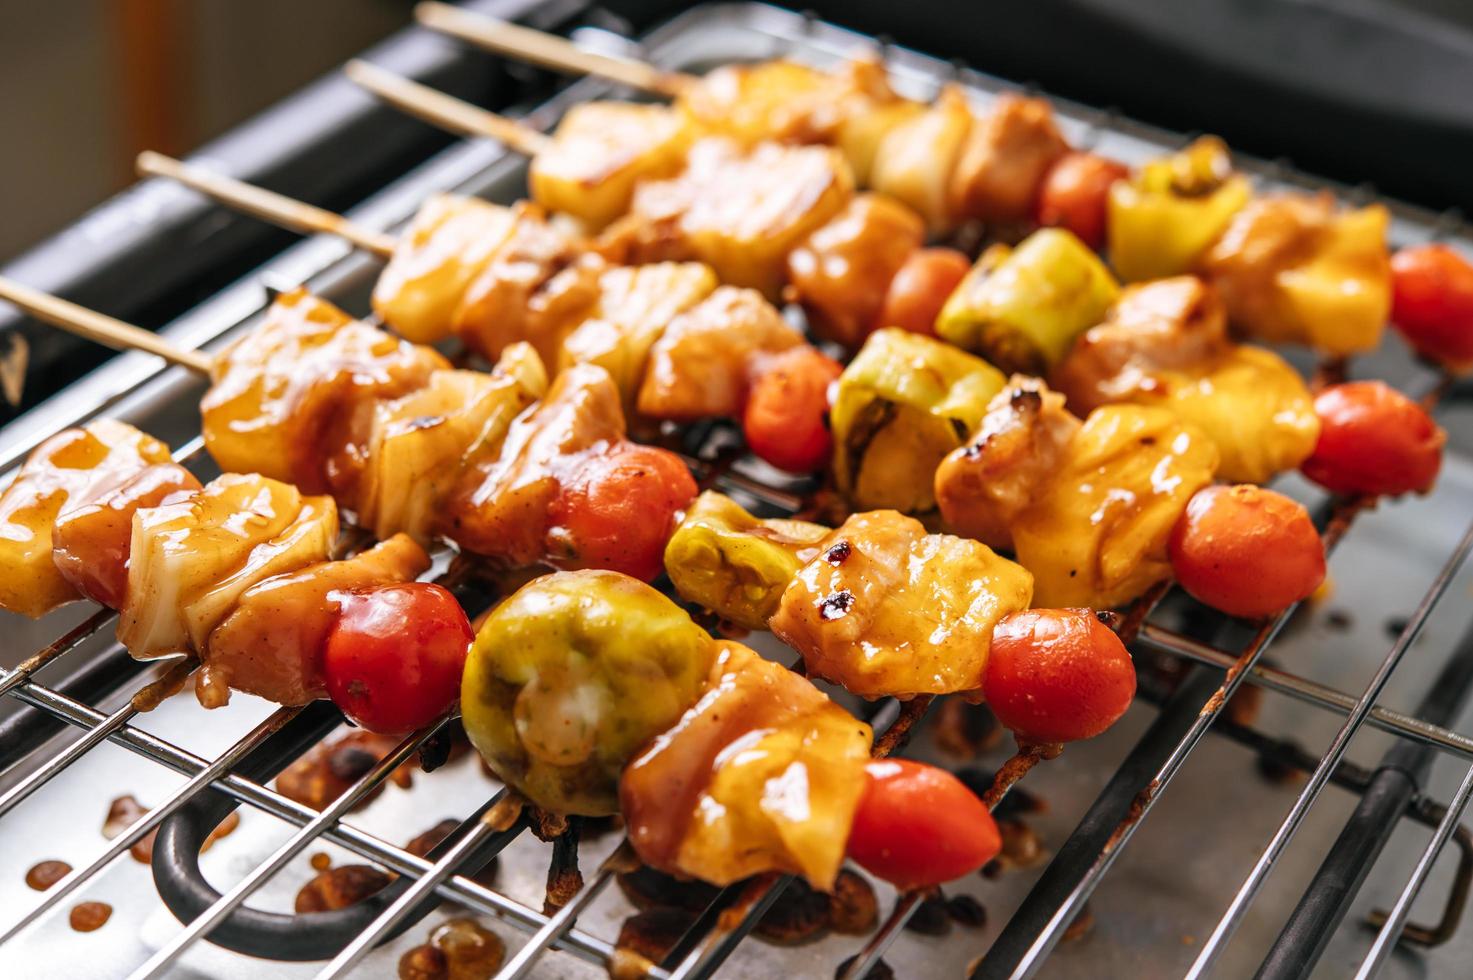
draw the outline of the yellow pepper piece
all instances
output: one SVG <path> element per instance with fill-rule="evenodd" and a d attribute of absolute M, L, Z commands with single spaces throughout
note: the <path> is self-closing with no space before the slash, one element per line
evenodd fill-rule
<path fill-rule="evenodd" d="M 1036 231 L 1012 251 L 997 245 L 987 251 L 954 291 L 943 308 L 936 325 L 938 335 L 956 345 L 978 353 L 1005 371 L 1043 375 L 1063 357 L 1075 339 L 1101 318 L 1120 292 L 1117 283 L 1096 255 L 1069 231 L 1051 228 Z"/>
<path fill-rule="evenodd" d="M 1132 180 L 1115 182 L 1108 197 L 1107 239 L 1110 262 L 1121 279 L 1128 282 L 1172 276 L 1191 271 L 1199 257 L 1220 236 L 1234 215 L 1248 203 L 1252 190 L 1247 178 L 1232 171 L 1227 146 L 1216 137 L 1203 137 L 1179 153 L 1149 162 Z"/>
<path fill-rule="evenodd" d="M 940 341 L 893 327 L 874 332 L 839 378 L 831 419 L 835 445 L 834 468 L 838 486 L 859 508 L 891 508 L 905 512 L 923 512 L 934 508 L 933 473 L 943 457 L 961 444 L 985 414 L 989 400 L 1005 385 L 1005 376 L 983 360 Z"/>
<path fill-rule="evenodd" d="M 664 565 L 680 596 L 750 631 L 765 629 L 786 588 L 799 569 L 817 553 L 817 545 L 831 530 L 825 526 L 794 520 L 756 518 L 731 499 L 715 491 L 705 491 L 695 500 L 665 549 Z"/>

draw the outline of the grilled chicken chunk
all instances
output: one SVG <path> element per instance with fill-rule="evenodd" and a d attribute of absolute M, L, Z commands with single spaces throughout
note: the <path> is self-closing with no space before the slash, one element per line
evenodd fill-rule
<path fill-rule="evenodd" d="M 981 424 L 966 445 L 950 453 L 934 473 L 935 496 L 948 527 L 965 536 L 975 538 L 995 548 L 1012 549 L 1012 524 L 1060 465 L 1066 450 L 1081 425 L 1080 421 L 1066 409 L 1062 395 L 1051 391 L 1038 379 L 1015 374 L 991 402 Z"/>
<path fill-rule="evenodd" d="M 1127 287 L 1102 323 L 1085 332 L 1053 374 L 1052 382 L 1081 416 L 1104 404 L 1127 403 L 1164 406 L 1211 437 L 1221 454 L 1218 477 L 1233 482 L 1263 483 L 1282 471 L 1295 468 L 1312 453 L 1320 427 L 1307 386 L 1294 368 L 1270 350 L 1234 344 L 1227 336 L 1225 310 L 1216 290 L 1196 277 L 1178 277 Z"/>
<path fill-rule="evenodd" d="M 890 510 L 853 515 L 819 545 L 819 555 L 808 562 L 788 586 L 770 625 L 773 632 L 803 655 L 810 676 L 828 679 L 863 697 L 909 696 L 970 691 L 980 688 L 995 625 L 1006 615 L 1029 608 L 1034 578 L 1022 567 L 999 556 L 981 542 L 945 535 L 927 534 L 920 522 Z"/>
<path fill-rule="evenodd" d="M 118 638 L 136 659 L 152 659 L 172 654 L 202 651 L 212 630 L 229 614 L 244 591 L 263 579 L 326 559 L 338 532 L 337 507 L 330 496 L 307 497 L 291 485 L 256 475 L 226 474 L 182 500 L 140 510 L 134 515 L 126 596 L 120 615 Z"/>
<path fill-rule="evenodd" d="M 331 304 L 300 289 L 277 297 L 262 323 L 222 352 L 216 361 L 212 385 L 202 401 L 202 428 L 208 450 L 223 470 L 259 474 L 296 484 L 305 492 L 330 492 L 347 501 L 355 500 L 358 474 L 363 461 L 358 452 L 378 401 L 397 397 L 424 386 L 432 372 L 448 369 L 450 364 L 432 349 L 407 342 L 354 319 Z"/>
<path fill-rule="evenodd" d="M 563 475 L 579 465 L 579 452 L 600 450 L 623 438 L 625 431 L 619 393 L 606 371 L 593 365 L 577 365 L 559 374 L 542 401 L 524 411 L 512 424 L 499 453 L 476 461 L 467 468 L 449 500 L 445 533 L 464 549 L 515 568 L 542 561 L 548 553 L 549 509 L 560 490 Z"/>
<path fill-rule="evenodd" d="M 541 361 L 527 344 L 509 347 L 492 372 L 446 371 L 433 373 L 427 386 L 393 401 L 380 403 L 376 408 L 366 453 L 358 512 L 359 523 L 382 540 L 397 532 L 405 532 L 423 545 L 443 530 L 445 500 L 456 486 L 464 469 L 477 459 L 498 454 L 513 420 L 546 391 L 547 377 Z"/>
<path fill-rule="evenodd" d="M 658 105 L 596 100 L 576 105 L 563 117 L 549 146 L 533 157 L 528 176 L 529 189 L 534 201 L 552 211 L 570 214 L 592 230 L 598 230 L 627 211 L 638 182 L 674 176 L 684 164 L 684 153 L 690 140 L 689 123 L 680 110 Z"/>
<path fill-rule="evenodd" d="M 1023 222 L 1031 218 L 1037 194 L 1050 167 L 1069 149 L 1055 122 L 1051 106 L 1046 100 L 1004 94 L 974 123 L 959 154 L 949 187 L 951 213 L 962 218 L 972 218 L 991 223 Z"/>
<path fill-rule="evenodd" d="M 92 504 L 151 467 L 170 463 L 169 447 L 127 424 L 99 419 L 79 429 L 68 429 L 48 439 L 32 453 L 0 497 L 0 607 L 35 618 L 83 594 L 54 561 L 54 525 L 63 513 Z"/>
<path fill-rule="evenodd" d="M 211 633 L 201 655 L 204 666 L 197 688 L 207 707 L 223 702 L 232 688 L 284 705 L 299 705 L 326 696 L 320 657 L 345 593 L 412 580 L 429 568 L 429 559 L 423 549 L 406 535 L 398 534 L 348 559 L 320 561 L 260 580 L 242 592 L 232 611 Z"/>
<path fill-rule="evenodd" d="M 974 123 L 972 111 L 963 90 L 949 84 L 925 110 L 893 127 L 880 142 L 871 177 L 871 189 L 899 200 L 923 216 L 931 233 L 943 233 L 953 228 L 957 220 L 952 208 L 952 180 Z"/>
<path fill-rule="evenodd" d="M 752 370 L 761 356 L 776 353 L 804 343 L 802 335 L 785 321 L 779 311 L 754 290 L 721 286 L 696 305 L 674 317 L 650 350 L 637 402 L 639 413 L 648 417 L 681 421 L 721 417 L 734 418 L 741 414 Z"/>
<path fill-rule="evenodd" d="M 801 303 L 816 334 L 851 348 L 857 348 L 873 330 L 892 325 L 878 322 L 891 282 L 904 263 L 923 242 L 926 227 L 918 214 L 891 197 L 868 193 L 856 195 L 839 215 L 809 236 L 787 259 L 790 297 Z"/>
<path fill-rule="evenodd" d="M 809 235 L 837 215 L 852 196 L 855 179 L 837 149 L 819 146 L 783 146 L 765 143 L 746 153 L 729 140 L 710 139 L 698 142 L 690 149 L 686 170 L 674 179 L 644 183 L 636 190 L 629 215 L 613 223 L 600 241 L 601 251 L 613 261 L 628 264 L 677 259 L 702 261 L 712 266 L 722 283 L 759 289 L 770 298 L 777 298 L 786 279 L 787 255 Z"/>
<path fill-rule="evenodd" d="M 723 886 L 761 872 L 776 871 L 801 875 L 815 888 L 826 891 L 833 888 L 866 779 L 872 731 L 832 701 L 806 679 L 736 643 L 722 641 L 703 696 L 627 766 L 620 781 L 620 798 L 629 838 L 642 861 L 659 870 Z"/>

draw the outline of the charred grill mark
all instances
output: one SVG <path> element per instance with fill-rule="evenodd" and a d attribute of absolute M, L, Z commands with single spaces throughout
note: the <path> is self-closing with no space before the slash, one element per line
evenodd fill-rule
<path fill-rule="evenodd" d="M 839 541 L 827 550 L 823 556 L 825 561 L 832 565 L 837 566 L 841 565 L 852 554 L 852 547 L 848 541 Z"/>
<path fill-rule="evenodd" d="M 833 621 L 843 618 L 852 609 L 855 599 L 854 595 L 847 590 L 841 590 L 820 600 L 818 606 L 820 617 L 825 621 Z"/>

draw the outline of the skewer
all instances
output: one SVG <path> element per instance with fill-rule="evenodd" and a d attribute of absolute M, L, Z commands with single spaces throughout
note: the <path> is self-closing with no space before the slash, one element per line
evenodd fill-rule
<path fill-rule="evenodd" d="M 367 251 L 382 257 L 392 255 L 396 242 L 394 236 L 361 226 L 338 214 L 177 160 L 152 151 L 145 151 L 137 158 L 136 167 L 140 175 L 170 178 L 212 198 L 223 201 L 242 211 L 304 234 L 326 234 L 338 236 Z"/>
<path fill-rule="evenodd" d="M 423 25 L 493 52 L 531 62 L 546 68 L 572 75 L 595 75 L 650 93 L 675 98 L 698 81 L 697 76 L 659 69 L 645 62 L 587 51 L 558 36 L 466 11 L 443 3 L 423 2 L 415 7 L 416 18 Z"/>
<path fill-rule="evenodd" d="M 211 373 L 213 358 L 205 352 L 178 348 L 154 333 L 31 288 L 4 277 L 0 277 L 0 299 L 4 299 L 39 319 L 76 335 L 120 351 L 142 351 L 159 357 L 170 363 L 207 376 Z"/>
<path fill-rule="evenodd" d="M 526 156 L 535 156 L 549 147 L 552 141 L 547 135 L 522 122 L 493 113 L 367 62 L 354 59 L 343 70 L 351 81 L 407 114 L 421 119 L 433 125 L 465 136 L 491 138 Z"/>

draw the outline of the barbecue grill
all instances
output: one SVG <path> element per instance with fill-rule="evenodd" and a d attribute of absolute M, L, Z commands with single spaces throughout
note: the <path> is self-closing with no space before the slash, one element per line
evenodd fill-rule
<path fill-rule="evenodd" d="M 1441 405 L 1453 442 L 1435 494 L 1362 513 L 1292 479 L 1284 489 L 1309 504 L 1335 551 L 1330 596 L 1257 629 L 1206 613 L 1179 594 L 1160 591 L 1129 610 L 1124 627 L 1142 674 L 1141 698 L 1121 725 L 1032 773 L 1023 787 L 1047 808 L 1017 815 L 1049 852 L 1042 861 L 947 888 L 981 901 L 988 918 L 935 937 L 935 904 L 879 886 L 881 925 L 865 938 L 834 935 L 791 949 L 748 936 L 792 882 L 767 878 L 723 890 L 652 974 L 659 978 L 874 975 L 881 958 L 900 975 L 1053 976 L 1464 975 L 1473 940 L 1457 927 L 1473 874 L 1473 839 L 1459 821 L 1473 791 L 1473 738 L 1459 734 L 1473 682 L 1473 615 L 1469 615 L 1473 431 L 1454 385 L 1390 348 L 1353 366 Z M 452 903 L 481 916 L 508 942 L 509 962 L 535 976 L 600 976 L 619 962 L 614 936 L 634 908 L 611 882 L 617 834 L 540 843 L 519 823 L 498 820 L 498 786 L 464 758 L 353 809 L 404 761 L 435 752 L 430 736 L 409 737 L 321 814 L 281 796 L 269 780 L 343 723 L 328 704 L 281 710 L 244 696 L 208 715 L 176 698 L 144 714 L 134 704 L 168 669 L 134 662 L 108 636 L 112 613 L 71 606 L 32 626 L 10 622 L 0 681 L 0 941 L 8 977 L 122 976 L 173 969 L 208 976 L 386 975 Z M 608 18 L 577 39 L 685 71 L 778 54 L 825 65 L 874 40 L 783 9 L 748 4 L 698 7 L 631 41 Z M 210 466 L 193 426 L 200 381 L 145 354 L 118 357 L 0 431 L 0 459 L 8 470 L 47 435 L 106 411 L 182 447 L 176 457 L 204 473 Z M 164 328 L 177 345 L 213 347 L 254 324 L 271 290 L 303 283 L 350 310 L 364 311 L 376 261 L 324 237 L 295 244 Z M 521 197 L 525 162 L 486 140 L 450 144 L 372 194 L 351 216 L 366 227 L 395 228 L 430 192 L 450 190 L 506 201 Z M 797 512 L 814 488 L 733 453 L 729 431 L 714 425 L 671 435 L 705 486 L 717 486 L 766 515 Z M 382 866 L 400 877 L 378 897 L 339 912 L 295 916 L 289 898 L 306 877 L 309 851 Z M 1056 102 L 1069 141 L 1135 164 L 1187 140 L 1094 107 Z M 971 69 L 887 44 L 883 53 L 902 93 L 927 98 L 943 80 L 962 83 L 980 104 L 1008 85 Z M 903 752 L 952 765 L 933 710 L 847 701 Z M 1456 216 L 1389 201 L 1395 245 L 1441 238 L 1472 249 L 1468 227 Z M 610 93 L 607 83 L 585 78 L 542 100 L 546 79 L 532 77 L 516 110 L 547 127 L 571 104 Z M 1327 187 L 1358 204 L 1375 193 L 1308 178 L 1283 162 L 1238 161 L 1263 186 Z M 111 799 L 126 793 L 153 806 L 149 819 L 109 842 L 97 835 Z M 550 915 L 541 904 L 549 869 L 565 875 L 576 847 L 587 885 Z M 65 858 L 79 875 L 41 894 L 21 884 L 27 869 L 44 858 Z M 113 922 L 93 934 L 72 934 L 65 911 L 83 899 L 113 904 Z M 425 858 L 400 845 L 445 815 L 459 829 Z M 240 828 L 200 858 L 202 840 L 234 808 L 244 812 Z M 123 855 L 151 827 L 160 827 L 150 868 Z M 466 571 L 441 554 L 434 573 L 465 587 Z M 163 201 L 189 193 L 156 182 L 138 191 Z M 499 854 L 495 888 L 474 875 Z M 992 747 L 972 767 L 1000 763 L 1008 748 Z M 1376 905 L 1389 907 L 1378 929 L 1363 926 Z"/>

